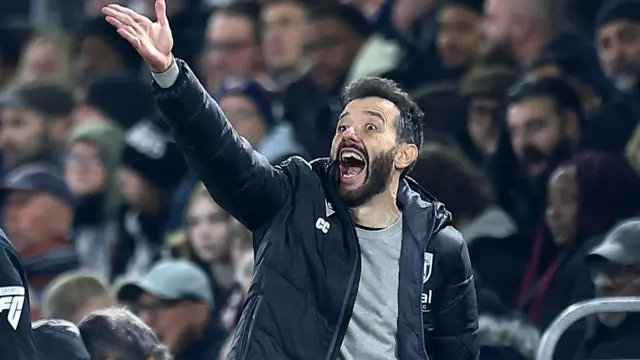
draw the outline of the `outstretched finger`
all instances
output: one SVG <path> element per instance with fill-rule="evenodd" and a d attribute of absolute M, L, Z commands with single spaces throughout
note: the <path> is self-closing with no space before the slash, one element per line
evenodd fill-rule
<path fill-rule="evenodd" d="M 127 14 L 111 9 L 111 11 L 104 12 L 107 14 L 107 18 L 111 18 L 116 19 L 120 26 L 114 24 L 112 19 L 111 21 L 107 20 L 109 22 L 120 29 L 124 25 L 136 28 L 135 32 L 141 34 L 145 31 L 141 29 L 142 25 L 138 23 L 132 18 Z"/>
<path fill-rule="evenodd" d="M 166 0 L 156 0 L 155 3 L 155 8 L 156 18 L 159 24 L 163 26 L 168 26 L 169 24 L 168 18 L 166 12 Z"/>
<path fill-rule="evenodd" d="M 135 22 L 143 24 L 144 23 L 149 23 L 152 21 L 147 18 L 128 8 L 120 5 L 115 4 L 111 4 L 107 7 L 114 9 L 118 12 L 125 14 L 131 17 Z"/>

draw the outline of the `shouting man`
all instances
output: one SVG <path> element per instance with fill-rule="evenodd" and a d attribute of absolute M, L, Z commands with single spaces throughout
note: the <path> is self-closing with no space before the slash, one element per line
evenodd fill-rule
<path fill-rule="evenodd" d="M 156 0 L 157 23 L 126 8 L 113 4 L 103 9 L 107 19 L 138 51 L 148 64 L 155 78 L 154 86 L 159 106 L 173 130 L 176 141 L 216 202 L 253 232 L 256 263 L 254 278 L 228 359 L 381 359 L 430 359 L 445 360 L 477 358 L 477 302 L 467 248 L 459 232 L 449 225 L 450 215 L 443 206 L 405 176 L 417 158 L 422 141 L 421 112 L 413 101 L 391 81 L 367 77 L 350 85 L 344 93 L 345 106 L 339 118 L 330 159 L 321 159 L 308 163 L 296 156 L 274 167 L 233 130 L 219 106 L 206 92 L 185 63 L 171 56 L 173 41 L 165 12 L 165 0 Z"/>

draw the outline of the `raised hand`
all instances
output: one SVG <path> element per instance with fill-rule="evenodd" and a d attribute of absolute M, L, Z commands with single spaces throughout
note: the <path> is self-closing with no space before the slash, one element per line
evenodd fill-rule
<path fill-rule="evenodd" d="M 166 12 L 166 0 L 156 0 L 155 5 L 155 9 L 157 21 L 154 22 L 130 9 L 116 4 L 111 4 L 102 8 L 102 12 L 106 17 L 106 21 L 113 25 L 121 36 L 132 44 L 139 54 L 142 56 L 149 66 L 152 72 L 161 73 L 169 69 L 173 61 L 171 51 L 173 47 L 173 39 Z"/>

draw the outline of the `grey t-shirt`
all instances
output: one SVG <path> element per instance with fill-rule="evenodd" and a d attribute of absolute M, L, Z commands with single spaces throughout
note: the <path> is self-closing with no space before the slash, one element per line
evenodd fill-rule
<path fill-rule="evenodd" d="M 402 215 L 396 222 L 386 229 L 378 230 L 368 230 L 356 228 L 361 250 L 361 276 L 353 312 L 344 340 L 341 346 L 339 360 L 389 360 L 398 359 L 396 344 L 397 336 L 399 261 L 402 239 Z"/>

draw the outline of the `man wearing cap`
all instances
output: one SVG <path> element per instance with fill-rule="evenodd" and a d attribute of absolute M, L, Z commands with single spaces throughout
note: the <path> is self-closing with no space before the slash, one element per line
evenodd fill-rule
<path fill-rule="evenodd" d="M 51 280 L 61 273 L 78 268 L 79 261 L 73 245 L 68 238 L 74 215 L 74 199 L 60 173 L 52 166 L 45 163 L 30 163 L 16 168 L 6 174 L 2 184 L 3 206 L 3 218 L 6 230 L 18 252 L 23 259 L 26 273 L 30 284 L 34 290 L 35 299 L 39 300 L 44 290 Z"/>
<path fill-rule="evenodd" d="M 161 260 L 154 265 L 146 275 L 136 280 L 123 283 L 117 292 L 118 301 L 129 304 L 136 310 L 141 319 L 153 329 L 163 343 L 168 346 L 170 350 L 175 356 L 175 360 L 207 360 L 216 359 L 227 334 L 212 321 L 213 291 L 207 275 L 202 270 L 192 263 L 185 260 Z"/>
<path fill-rule="evenodd" d="M 592 271 L 592 277 L 596 290 L 596 297 L 615 297 L 640 296 L 640 220 L 634 219 L 623 223 L 616 227 L 605 237 L 604 241 L 587 256 L 587 261 Z M 640 313 L 600 313 L 588 323 L 585 338 L 576 355 L 575 359 L 640 359 Z"/>
<path fill-rule="evenodd" d="M 32 326 L 38 355 L 38 360 L 92 360 L 82 340 L 78 327 L 69 321 L 56 319 L 50 319 L 34 322 Z"/>
<path fill-rule="evenodd" d="M 41 81 L 25 85 L 9 93 L 0 99 L 0 124 L 2 128 L 0 135 L 0 146 L 5 170 L 15 167 L 30 161 L 39 160 L 55 161 L 66 139 L 68 129 L 71 125 L 71 114 L 75 106 L 73 94 L 67 89 L 55 83 L 46 81 Z"/>
<path fill-rule="evenodd" d="M 484 0 L 446 0 L 440 9 L 437 18 L 439 25 L 439 29 L 437 35 L 437 48 L 439 57 L 443 66 L 446 70 L 459 72 L 459 75 L 475 62 L 479 52 L 479 47 L 481 43 L 481 32 L 480 25 L 482 17 L 482 12 Z"/>

